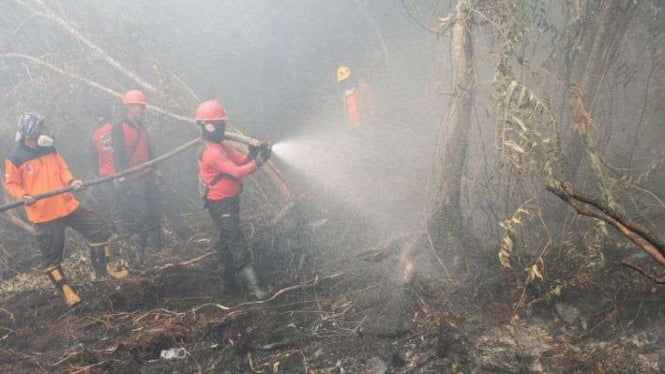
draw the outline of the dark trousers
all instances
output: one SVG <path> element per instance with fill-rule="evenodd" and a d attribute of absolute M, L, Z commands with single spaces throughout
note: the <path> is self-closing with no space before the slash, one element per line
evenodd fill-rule
<path fill-rule="evenodd" d="M 46 266 L 55 265 L 60 264 L 64 257 L 65 233 L 66 227 L 70 227 L 84 236 L 89 242 L 89 244 L 98 244 L 107 242 L 112 233 L 111 229 L 105 223 L 102 218 L 98 216 L 94 213 L 81 207 L 80 207 L 67 216 L 51 221 L 42 223 L 38 223 L 34 225 L 41 252 L 46 260 Z"/>
<path fill-rule="evenodd" d="M 207 200 L 206 207 L 209 213 L 219 230 L 219 251 L 223 262 L 226 263 L 230 258 L 232 266 L 236 271 L 241 269 L 252 261 L 248 248 L 247 240 L 241 230 L 239 213 L 240 201 L 239 197 L 234 198 L 219 200 Z"/>
<path fill-rule="evenodd" d="M 116 230 L 121 235 L 126 236 L 139 235 L 139 245 L 142 251 L 147 247 L 148 237 L 150 237 L 155 250 L 162 250 L 162 231 L 161 222 L 162 210 L 160 193 L 153 174 L 147 174 L 139 177 L 123 181 L 114 188 L 111 207 L 111 213 Z"/>

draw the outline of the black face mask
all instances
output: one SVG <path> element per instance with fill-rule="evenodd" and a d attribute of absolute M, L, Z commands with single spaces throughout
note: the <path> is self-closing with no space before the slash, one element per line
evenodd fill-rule
<path fill-rule="evenodd" d="M 203 140 L 214 142 L 221 142 L 224 138 L 226 123 L 223 121 L 215 121 L 213 122 L 204 122 L 200 124 L 201 128 L 201 136 Z"/>

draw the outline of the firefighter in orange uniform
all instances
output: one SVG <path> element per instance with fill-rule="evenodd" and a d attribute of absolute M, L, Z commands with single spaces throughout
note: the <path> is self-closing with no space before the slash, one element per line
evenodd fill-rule
<path fill-rule="evenodd" d="M 352 76 L 351 69 L 347 66 L 340 66 L 337 71 L 337 81 L 344 90 L 344 101 L 349 123 L 351 130 L 355 130 L 362 126 L 371 126 L 376 116 L 376 110 L 373 92 L 370 86 L 362 80 L 356 79 Z"/>
<path fill-rule="evenodd" d="M 68 306 L 73 307 L 80 303 L 80 298 L 68 282 L 61 267 L 64 254 L 65 238 L 65 228 L 69 226 L 83 235 L 89 242 L 90 252 L 94 273 L 98 278 L 108 275 L 116 279 L 127 278 L 128 272 L 118 263 L 109 262 L 112 231 L 106 226 L 103 220 L 91 211 L 84 209 L 71 193 L 66 193 L 47 198 L 36 200 L 35 195 L 69 186 L 77 191 L 84 188 L 83 182 L 73 177 L 65 162 L 53 146 L 54 140 L 45 123 L 45 118 L 35 113 L 25 113 L 19 117 L 16 140 L 19 144 L 5 161 L 5 189 L 12 198 L 24 200 L 27 217 L 34 225 L 40 249 L 46 261 L 46 273 L 54 284 L 62 293 Z"/>

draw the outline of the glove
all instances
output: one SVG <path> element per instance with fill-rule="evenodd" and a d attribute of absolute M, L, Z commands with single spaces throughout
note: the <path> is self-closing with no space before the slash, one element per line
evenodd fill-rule
<path fill-rule="evenodd" d="M 259 158 L 261 158 L 263 162 L 264 163 L 268 161 L 270 159 L 271 155 L 271 149 L 268 143 L 265 143 L 260 149 L 259 154 Z"/>
<path fill-rule="evenodd" d="M 83 181 L 76 179 L 78 180 L 73 180 L 70 182 L 70 186 L 73 187 L 74 191 L 80 191 L 84 189 L 85 187 Z"/>
<path fill-rule="evenodd" d="M 29 195 L 25 195 L 20 198 L 23 200 L 25 205 L 28 206 L 33 205 L 36 201 L 36 200 L 33 196 Z"/>
<path fill-rule="evenodd" d="M 248 147 L 249 151 L 248 157 L 253 160 L 256 160 L 258 155 L 259 155 L 260 150 L 260 146 L 250 144 Z"/>

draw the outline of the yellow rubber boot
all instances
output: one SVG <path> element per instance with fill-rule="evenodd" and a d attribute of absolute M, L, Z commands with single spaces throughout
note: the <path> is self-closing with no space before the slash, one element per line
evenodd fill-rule
<path fill-rule="evenodd" d="M 77 306 L 81 301 L 80 297 L 76 293 L 66 281 L 60 265 L 52 265 L 46 268 L 46 272 L 49 277 L 54 284 L 56 288 L 61 291 L 65 299 L 66 304 L 70 307 Z"/>
<path fill-rule="evenodd" d="M 78 305 L 81 301 L 80 297 L 76 294 L 76 293 L 69 285 L 66 284 L 62 286 L 62 292 L 66 302 L 69 307 L 73 307 Z"/>

